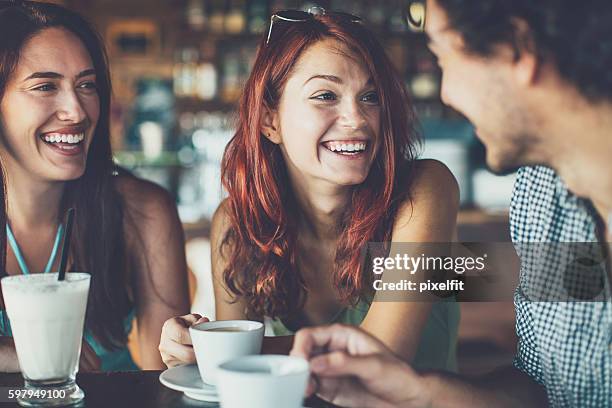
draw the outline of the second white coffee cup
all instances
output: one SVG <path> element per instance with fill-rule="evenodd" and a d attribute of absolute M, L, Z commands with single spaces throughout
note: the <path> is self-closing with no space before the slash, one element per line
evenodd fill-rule
<path fill-rule="evenodd" d="M 224 363 L 219 366 L 217 387 L 222 408 L 268 408 L 272 407 L 293 408 L 301 408 L 309 376 L 309 363 L 304 359 L 296 357 L 281 355 L 261 355 L 241 357 Z"/>
<path fill-rule="evenodd" d="M 226 320 L 200 323 L 189 328 L 199 372 L 203 382 L 212 385 L 216 385 L 217 369 L 219 365 L 229 360 L 248 355 L 260 354 L 264 335 L 264 325 L 260 322 L 244 320 Z"/>

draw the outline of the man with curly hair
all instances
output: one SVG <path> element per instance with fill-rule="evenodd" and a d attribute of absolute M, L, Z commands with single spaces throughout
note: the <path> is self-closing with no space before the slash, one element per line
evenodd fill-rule
<path fill-rule="evenodd" d="M 486 144 L 488 165 L 494 172 L 502 174 L 520 169 L 511 205 L 511 235 L 521 257 L 520 283 L 515 295 L 519 343 L 514 365 L 477 379 L 466 379 L 439 373 L 418 373 L 392 355 L 382 344 L 356 329 L 340 326 L 307 329 L 297 334 L 293 353 L 310 358 L 319 396 L 343 406 L 426 407 L 466 406 L 478 407 L 612 407 L 612 310 L 608 272 L 601 275 L 602 296 L 596 299 L 538 298 L 543 290 L 552 291 L 559 282 L 553 276 L 567 266 L 560 262 L 568 243 L 596 243 L 607 254 L 606 223 L 612 212 L 612 5 L 609 0 L 427 0 L 425 14 L 411 20 L 423 26 L 443 74 L 441 92 L 442 100 L 462 113 L 474 124 L 478 137 Z M 534 243 L 548 243 L 548 250 L 538 254 L 522 250 Z M 578 275 L 575 284 L 592 287 L 587 277 Z M 329 352 L 321 355 L 322 346 Z"/>

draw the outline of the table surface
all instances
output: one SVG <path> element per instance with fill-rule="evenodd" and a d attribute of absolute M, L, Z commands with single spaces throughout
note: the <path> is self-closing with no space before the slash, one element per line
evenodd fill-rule
<path fill-rule="evenodd" d="M 125 407 L 134 408 L 144 407 L 151 408 L 218 407 L 218 404 L 198 401 L 185 397 L 182 393 L 170 389 L 162 385 L 159 381 L 159 376 L 162 371 L 135 371 L 131 372 L 93 373 L 78 373 L 77 382 L 84 391 L 86 396 L 85 403 L 85 408 L 121 408 Z M 23 386 L 23 380 L 20 373 L 10 374 L 0 374 L 0 385 L 5 391 L 7 387 L 18 389 Z M 311 399 L 305 402 L 305 407 L 320 408 L 334 407 L 318 399 Z M 0 403 L 0 407 L 18 407 L 18 403 Z M 3 400 L 7 395 L 2 395 Z"/>

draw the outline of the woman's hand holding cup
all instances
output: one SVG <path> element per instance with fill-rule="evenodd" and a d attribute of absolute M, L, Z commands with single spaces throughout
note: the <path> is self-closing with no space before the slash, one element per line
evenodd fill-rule
<path fill-rule="evenodd" d="M 169 367 L 185 364 L 192 364 L 196 362 L 196 359 L 189 330 L 190 326 L 209 321 L 209 319 L 196 313 L 172 318 L 166 321 L 163 326 L 159 348 L 163 362 Z"/>

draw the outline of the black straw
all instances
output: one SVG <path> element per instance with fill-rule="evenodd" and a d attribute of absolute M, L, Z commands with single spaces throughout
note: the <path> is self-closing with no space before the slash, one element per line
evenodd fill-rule
<path fill-rule="evenodd" d="M 73 222 L 75 209 L 74 208 L 70 208 L 67 213 L 66 225 L 63 243 L 62 249 L 61 260 L 59 268 L 59 273 L 58 280 L 61 281 L 65 280 L 65 277 L 67 265 L 67 260 L 69 252 Z"/>

